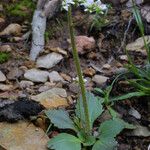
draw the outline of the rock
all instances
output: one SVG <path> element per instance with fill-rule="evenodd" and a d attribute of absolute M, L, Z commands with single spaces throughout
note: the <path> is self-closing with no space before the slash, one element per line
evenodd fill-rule
<path fill-rule="evenodd" d="M 96 72 L 93 68 L 89 67 L 90 68 L 86 68 L 83 72 L 86 76 L 88 76 L 92 77 Z"/>
<path fill-rule="evenodd" d="M 20 35 L 21 33 L 22 28 L 21 25 L 13 23 L 9 25 L 1 32 L 0 33 L 1 37 L 3 35 Z"/>
<path fill-rule="evenodd" d="M 61 76 L 60 76 L 58 72 L 54 71 L 53 71 L 49 73 L 49 78 L 50 82 L 62 82 L 63 84 L 64 80 Z"/>
<path fill-rule="evenodd" d="M 149 137 L 150 135 L 150 131 L 147 127 L 141 126 L 137 125 L 139 126 L 136 126 L 136 129 L 132 130 L 134 131 L 129 134 L 132 136 L 145 137 Z"/>
<path fill-rule="evenodd" d="M 36 68 L 36 66 L 35 62 L 31 60 L 27 60 L 26 62 L 25 60 L 23 66 L 19 67 L 22 68 L 23 70 L 27 70 L 25 69 L 27 68 L 32 69 L 32 68 Z M 25 66 L 26 68 L 24 68 Z"/>
<path fill-rule="evenodd" d="M 131 51 L 139 52 L 143 54 L 143 55 L 147 55 L 146 52 L 145 48 L 144 47 L 144 42 L 142 37 L 139 38 L 135 40 L 136 41 L 128 44 L 127 43 L 126 50 Z M 147 43 L 150 43 L 150 36 L 145 36 L 145 41 L 146 39 Z"/>
<path fill-rule="evenodd" d="M 45 86 L 41 86 L 38 90 L 40 92 L 44 92 L 50 89 L 51 87 L 44 85 Z"/>
<path fill-rule="evenodd" d="M 81 36 L 77 36 L 75 37 L 76 45 L 77 49 L 79 54 L 84 54 L 90 51 L 95 48 L 96 45 L 94 44 L 96 43 L 93 37 Z"/>
<path fill-rule="evenodd" d="M 126 4 L 127 7 L 132 7 L 133 6 L 132 1 L 133 0 L 129 0 Z M 136 0 L 134 1 L 136 5 L 139 5 L 143 3 L 145 1 L 141 0 Z"/>
<path fill-rule="evenodd" d="M 0 46 L 0 52 L 11 52 L 12 51 L 12 47 L 11 49 L 10 45 L 4 45 Z"/>
<path fill-rule="evenodd" d="M 0 92 L 0 98 L 9 99 L 13 100 L 18 98 L 19 96 L 18 92 L 19 93 L 16 89 L 15 91 L 8 91 Z"/>
<path fill-rule="evenodd" d="M 43 92 L 48 90 L 54 87 L 56 87 L 56 83 L 50 82 L 45 82 L 43 87 L 42 85 L 38 90 L 39 92 Z"/>
<path fill-rule="evenodd" d="M 111 68 L 111 65 L 107 64 L 104 64 L 102 68 L 108 70 Z"/>
<path fill-rule="evenodd" d="M 18 42 L 23 41 L 23 38 L 21 37 L 13 37 L 12 39 L 14 42 Z"/>
<path fill-rule="evenodd" d="M 61 77 L 65 80 L 69 82 L 71 82 L 72 79 L 71 78 L 69 75 L 62 73 L 60 73 Z"/>
<path fill-rule="evenodd" d="M 49 82 L 45 82 L 44 85 L 46 86 L 53 87 L 57 84 L 55 83 Z"/>
<path fill-rule="evenodd" d="M 6 149 L 9 150 L 47 150 L 47 143 L 49 139 L 47 135 L 46 135 L 42 129 L 36 127 L 30 122 L 22 122 L 24 121 L 17 123 L 10 124 L 12 123 L 6 123 L 4 122 L 0 123 L 0 145 Z"/>
<path fill-rule="evenodd" d="M 63 58 L 64 57 L 60 54 L 54 52 L 52 53 L 51 53 L 47 55 L 42 56 L 38 58 L 36 64 L 38 68 L 44 68 L 49 69 L 53 67 L 60 62 Z"/>
<path fill-rule="evenodd" d="M 73 82 L 70 84 L 69 85 L 69 90 L 72 92 L 76 94 L 80 92 L 80 88 L 78 84 L 79 83 Z"/>
<path fill-rule="evenodd" d="M 13 86 L 14 85 L 9 85 L 1 84 L 0 82 L 0 90 L 3 91 L 8 91 L 12 90 Z"/>
<path fill-rule="evenodd" d="M 67 56 L 67 52 L 59 47 L 52 47 L 49 46 L 45 47 L 46 50 L 54 52 L 59 53 L 63 55 Z"/>
<path fill-rule="evenodd" d="M 118 68 L 113 71 L 113 73 L 118 75 L 119 74 L 123 74 L 128 72 L 128 69 L 126 68 L 120 67 L 122 68 Z"/>
<path fill-rule="evenodd" d="M 122 143 L 119 143 L 117 147 L 118 147 L 119 150 L 131 150 L 132 149 L 131 145 L 126 144 Z M 137 150 L 138 150 L 138 149 L 137 148 Z"/>
<path fill-rule="evenodd" d="M 144 5 L 146 6 L 142 7 L 141 12 L 142 17 L 149 23 L 150 23 L 150 5 Z"/>
<path fill-rule="evenodd" d="M 29 71 L 28 69 L 24 75 L 25 78 L 34 82 L 46 82 L 48 80 L 49 72 L 45 71 L 43 71 L 36 69 L 30 69 Z"/>
<path fill-rule="evenodd" d="M 24 80 L 23 79 L 20 83 L 20 87 L 23 88 L 29 88 L 29 87 L 34 85 L 34 83 L 30 81 Z"/>
<path fill-rule="evenodd" d="M 96 83 L 96 84 L 100 86 L 104 85 L 109 78 L 105 76 L 99 75 L 95 75 L 92 79 L 92 81 Z"/>
<path fill-rule="evenodd" d="M 120 55 L 119 58 L 122 62 L 123 61 L 127 62 L 128 60 L 128 56 L 126 55 Z"/>
<path fill-rule="evenodd" d="M 0 82 L 2 82 L 6 81 L 6 77 L 2 72 L 1 70 L 0 73 Z"/>
<path fill-rule="evenodd" d="M 141 115 L 138 111 L 133 108 L 132 107 L 129 111 L 129 114 L 137 119 L 141 119 Z"/>
<path fill-rule="evenodd" d="M 17 79 L 20 78 L 23 74 L 25 72 L 22 72 L 24 71 L 18 68 L 13 68 L 13 70 L 12 68 L 8 74 L 7 73 L 7 78 L 10 80 L 16 80 L 17 77 Z"/>
<path fill-rule="evenodd" d="M 45 108 L 57 108 L 61 106 L 68 106 L 67 98 L 67 94 L 65 90 L 61 88 L 53 88 L 49 90 L 41 93 L 35 96 L 32 96 L 31 98 L 36 101 L 40 102 Z"/>

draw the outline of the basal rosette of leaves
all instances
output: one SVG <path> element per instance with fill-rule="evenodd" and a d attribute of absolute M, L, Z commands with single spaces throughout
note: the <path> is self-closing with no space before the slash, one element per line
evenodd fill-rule
<path fill-rule="evenodd" d="M 60 129 L 67 129 L 66 132 L 58 134 L 58 135 L 48 141 L 48 147 L 49 149 L 60 150 L 64 149 L 67 150 L 80 150 L 83 148 L 91 148 L 91 150 L 114 150 L 117 146 L 117 142 L 115 138 L 124 128 L 131 129 L 135 128 L 131 125 L 125 122 L 121 119 L 116 117 L 112 119 L 108 120 L 104 121 L 106 122 L 101 123 L 97 130 L 98 134 L 95 137 L 92 131 L 92 135 L 90 135 L 86 134 L 84 129 L 85 127 L 85 118 L 83 106 L 82 96 L 80 96 L 77 102 L 76 107 L 75 114 L 70 117 L 69 113 L 63 109 L 53 110 L 48 110 L 45 112 L 47 116 L 54 125 L 54 126 L 59 128 Z M 90 92 L 86 92 L 86 95 L 89 113 L 90 127 L 91 130 L 93 130 L 93 125 L 97 118 L 101 115 L 104 110 L 101 101 Z M 70 131 L 72 132 L 67 132 Z M 73 134 L 68 134 L 71 133 Z"/>

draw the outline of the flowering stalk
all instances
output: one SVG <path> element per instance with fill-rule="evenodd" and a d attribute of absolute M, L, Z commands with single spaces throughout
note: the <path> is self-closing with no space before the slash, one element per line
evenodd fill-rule
<path fill-rule="evenodd" d="M 79 82 L 80 87 L 82 96 L 84 110 L 85 118 L 85 122 L 86 120 L 85 125 L 86 123 L 85 131 L 87 134 L 91 134 L 90 127 L 89 112 L 87 102 L 86 95 L 86 91 L 84 83 L 83 76 L 81 69 L 80 62 L 76 46 L 75 41 L 74 31 L 72 17 L 71 5 L 69 5 L 68 10 L 68 19 L 69 27 L 71 42 L 73 54 L 73 56 L 76 68 L 77 74 L 78 74 Z"/>

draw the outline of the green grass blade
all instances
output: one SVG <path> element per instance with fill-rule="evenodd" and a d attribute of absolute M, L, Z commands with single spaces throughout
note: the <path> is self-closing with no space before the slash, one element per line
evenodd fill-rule
<path fill-rule="evenodd" d="M 112 98 L 111 97 L 111 101 L 119 101 L 128 99 L 134 97 L 140 97 L 145 95 L 145 93 L 143 92 L 133 92 L 131 93 L 130 93 L 123 95 Z"/>

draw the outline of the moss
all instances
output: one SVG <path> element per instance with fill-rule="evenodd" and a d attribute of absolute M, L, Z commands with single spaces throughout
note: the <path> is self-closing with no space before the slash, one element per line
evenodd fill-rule
<path fill-rule="evenodd" d="M 22 1 L 15 2 L 9 5 L 6 5 L 6 9 L 9 16 L 10 15 L 24 17 L 31 16 L 32 13 L 30 12 L 33 12 L 35 8 L 35 3 L 33 1 L 29 0 L 20 0 Z"/>
<path fill-rule="evenodd" d="M 0 52 L 0 64 L 5 63 L 3 62 L 7 62 L 10 57 L 10 53 L 6 52 Z"/>
<path fill-rule="evenodd" d="M 57 30 L 53 27 L 52 27 L 46 31 L 45 34 L 45 39 L 47 43 L 49 40 L 50 39 L 54 38 L 52 37 L 56 35 L 55 34 Z"/>

